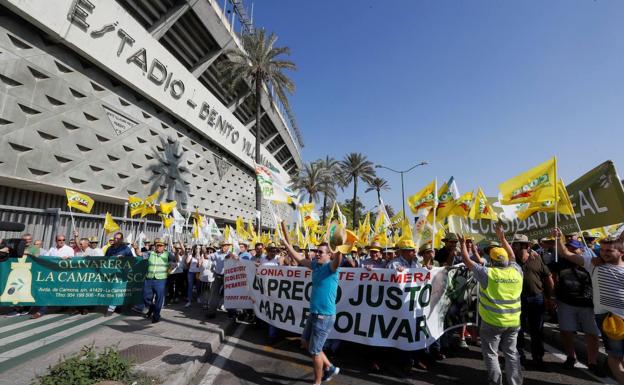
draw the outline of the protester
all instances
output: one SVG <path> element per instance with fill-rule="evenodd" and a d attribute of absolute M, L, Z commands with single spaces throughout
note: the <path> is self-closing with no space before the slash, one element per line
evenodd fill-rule
<path fill-rule="evenodd" d="M 258 264 L 260 266 L 278 266 L 283 265 L 283 258 L 278 256 L 279 249 L 274 242 L 269 242 L 266 248 L 267 252 L 266 256 L 262 258 Z M 277 341 L 278 335 L 278 329 L 269 323 L 268 328 L 268 344 L 273 345 Z"/>
<path fill-rule="evenodd" d="M 559 326 L 563 345 L 567 358 L 563 365 L 568 369 L 572 369 L 577 363 L 574 342 L 574 334 L 579 331 L 585 333 L 585 337 L 588 365 L 591 371 L 598 375 L 602 374 L 597 364 L 600 332 L 596 323 L 593 310 L 592 280 L 590 274 L 580 266 L 564 258 L 559 258 L 558 262 L 554 263 L 551 269 L 555 274 L 555 283 Z M 565 250 L 575 254 L 581 257 L 585 250 L 581 242 L 570 237 L 565 237 L 570 240 L 565 243 Z M 585 251 L 592 254 L 591 251 Z"/>
<path fill-rule="evenodd" d="M 124 235 L 120 232 L 116 232 L 113 237 L 113 244 L 108 247 L 104 255 L 108 257 L 127 258 L 133 258 L 134 254 L 131 249 L 124 241 Z M 105 314 L 105 316 L 110 316 L 115 310 L 117 306 L 109 305 Z"/>
<path fill-rule="evenodd" d="M 44 256 L 45 256 L 48 254 L 48 250 L 44 249 L 43 246 L 43 241 L 39 239 L 37 240 L 35 240 L 33 244 L 39 251 L 39 255 Z"/>
<path fill-rule="evenodd" d="M 342 256 L 341 252 L 331 253 L 328 244 L 319 245 L 317 259 L 311 261 L 304 258 L 300 253 L 296 252 L 286 238 L 281 240 L 298 264 L 312 270 L 312 290 L 310 298 L 310 310 L 303 333 L 302 338 L 307 345 L 308 352 L 312 355 L 314 374 L 314 384 L 318 385 L 331 379 L 339 373 L 340 369 L 332 364 L 322 350 L 326 340 L 334 325 L 336 313 L 335 303 L 338 284 L 339 267 L 342 261 Z"/>
<path fill-rule="evenodd" d="M 192 303 L 193 297 L 193 289 L 197 286 L 198 297 L 197 302 L 201 303 L 200 291 L 198 279 L 197 275 L 201 270 L 199 263 L 201 249 L 199 245 L 193 245 L 190 252 L 186 255 L 185 264 L 188 268 L 187 275 L 187 301 L 184 307 L 190 307 Z"/>
<path fill-rule="evenodd" d="M 159 239 L 154 239 L 155 251 L 149 252 L 148 263 L 148 267 L 144 283 L 143 296 L 144 308 L 146 309 L 145 318 L 151 318 L 152 323 L 156 323 L 160 321 L 161 317 L 160 313 L 164 304 L 166 289 L 166 283 L 169 265 L 176 262 L 174 257 L 165 249 L 165 243 Z"/>
<path fill-rule="evenodd" d="M 186 276 L 184 275 L 185 249 L 183 242 L 176 242 L 173 246 L 174 263 L 172 263 L 169 270 L 169 274 L 167 278 L 167 291 L 168 303 L 177 303 L 186 291 Z"/>
<path fill-rule="evenodd" d="M 230 251 L 231 243 L 228 241 L 223 241 L 220 246 L 220 250 L 211 255 L 211 261 L 214 263 L 212 267 L 215 278 L 211 288 L 211 293 L 207 311 L 207 318 L 215 318 L 217 308 L 223 300 L 224 267 L 225 259 L 236 257 Z M 231 318 L 235 318 L 235 311 L 228 311 L 228 316 Z"/>
<path fill-rule="evenodd" d="M 441 266 L 452 266 L 454 261 L 455 257 L 460 255 L 459 251 L 457 248 L 458 241 L 458 237 L 456 233 L 450 232 L 441 240 L 445 246 L 435 252 L 435 259 L 439 264 Z"/>
<path fill-rule="evenodd" d="M 62 234 L 58 234 L 55 239 L 56 243 L 56 246 L 51 248 L 50 249 L 47 254 L 53 257 L 59 257 L 62 259 L 68 259 L 74 256 L 74 249 L 65 244 L 66 237 Z M 30 316 L 31 319 L 37 319 L 41 317 L 47 313 L 47 306 L 41 307 Z"/>
<path fill-rule="evenodd" d="M 475 279 L 480 283 L 479 314 L 482 320 L 480 332 L 482 352 L 488 375 L 488 385 L 503 385 L 502 375 L 498 359 L 499 344 L 505 358 L 505 374 L 509 385 L 522 385 L 523 378 L 519 356 L 516 348 L 518 331 L 520 326 L 521 296 L 523 281 L 523 275 L 521 267 L 515 262 L 515 256 L 511 247 L 505 238 L 501 225 L 497 223 L 496 232 L 500 243 L 503 247 L 492 247 L 489 251 L 491 266 L 487 267 L 474 263 L 470 257 L 464 240 L 460 240 L 464 265 L 473 272 Z"/>
<path fill-rule="evenodd" d="M 553 235 L 558 241 L 557 245 L 560 255 L 566 260 L 578 266 L 582 266 L 585 272 L 589 273 L 592 283 L 593 305 L 593 312 L 595 316 L 595 323 L 602 333 L 603 342 L 607 351 L 609 368 L 618 382 L 624 385 L 624 339 L 616 339 L 611 337 L 604 327 L 604 321 L 607 316 L 619 317 L 620 321 L 624 320 L 624 246 L 622 238 L 608 237 L 600 241 L 600 258 L 596 257 L 592 250 L 587 247 L 579 246 L 576 250 L 563 244 L 560 230 L 555 228 Z M 590 361 L 589 350 L 588 352 L 588 366 L 593 373 L 602 377 L 605 375 L 594 362 Z M 586 335 L 588 350 L 593 338 Z"/>
<path fill-rule="evenodd" d="M 551 273 L 537 252 L 531 250 L 527 235 L 516 234 L 512 240 L 512 248 L 517 261 L 522 268 L 524 278 L 521 297 L 521 327 L 518 336 L 517 346 L 521 362 L 524 366 L 526 359 L 524 352 L 524 333 L 528 331 L 531 341 L 531 350 L 532 362 L 536 369 L 543 370 L 544 366 L 543 358 L 544 354 L 543 332 L 544 314 L 547 302 L 551 308 L 550 300 L 554 290 L 554 285 Z"/>
<path fill-rule="evenodd" d="M 240 250 L 238 255 L 241 260 L 247 260 L 251 261 L 253 258 L 252 254 L 248 251 L 248 245 L 247 241 L 243 240 L 239 240 L 239 246 Z"/>
<path fill-rule="evenodd" d="M 214 280 L 214 274 L 212 268 L 212 264 L 211 255 L 216 251 L 213 245 L 208 245 L 207 247 L 203 248 L 201 253 L 199 263 L 201 270 L 199 279 L 201 283 L 200 292 L 201 292 L 202 308 L 207 310 L 210 296 L 211 286 Z"/>
<path fill-rule="evenodd" d="M 363 259 L 361 263 L 361 267 L 363 267 L 369 270 L 375 268 L 386 268 L 386 261 L 382 258 L 381 251 L 381 245 L 378 241 L 373 241 L 368 247 L 369 254 L 368 257 Z"/>

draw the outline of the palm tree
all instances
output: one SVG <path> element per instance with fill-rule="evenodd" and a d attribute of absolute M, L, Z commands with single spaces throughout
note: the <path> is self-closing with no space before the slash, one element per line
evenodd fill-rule
<path fill-rule="evenodd" d="M 377 192 L 378 202 L 381 202 L 380 195 L 380 191 L 382 190 L 386 191 L 390 190 L 389 184 L 385 179 L 377 177 L 376 177 L 369 181 L 369 187 L 364 191 L 367 193 L 371 191 L 375 191 Z"/>
<path fill-rule="evenodd" d="M 226 78 L 227 83 L 232 91 L 240 84 L 250 81 L 255 90 L 256 115 L 255 126 L 255 163 L 261 164 L 260 146 L 261 142 L 260 122 L 261 118 L 261 102 L 264 88 L 273 90 L 289 116 L 290 120 L 294 122 L 286 92 L 293 94 L 295 87 L 293 81 L 282 72 L 286 70 L 296 70 L 296 66 L 293 62 L 279 59 L 280 55 L 290 55 L 290 47 L 273 47 L 278 37 L 272 33 L 267 36 L 263 29 L 257 29 L 253 33 L 242 35 L 242 42 L 243 50 L 235 49 L 228 49 L 225 53 L 230 60 L 224 62 L 222 70 Z M 261 191 L 258 183 L 256 180 L 256 210 L 261 212 Z M 273 93 L 268 91 L 268 97 L 273 107 Z M 258 218 L 257 229 L 261 228 L 260 216 Z"/>
<path fill-rule="evenodd" d="M 322 166 L 325 171 L 325 174 L 321 184 L 321 192 L 325 195 L 323 196 L 322 219 L 321 223 L 325 224 L 328 200 L 328 199 L 335 200 L 337 196 L 336 187 L 344 187 L 340 173 L 340 166 L 338 161 L 332 157 L 326 155 L 326 159 L 319 159 L 318 161 Z"/>
<path fill-rule="evenodd" d="M 352 203 L 353 225 L 357 224 L 357 213 L 356 209 L 358 180 L 360 179 L 367 182 L 376 176 L 373 164 L 363 154 L 357 153 L 349 153 L 340 163 L 341 173 L 345 182 L 349 184 L 352 180 L 354 185 L 354 190 Z"/>
<path fill-rule="evenodd" d="M 299 174 L 293 177 L 291 181 L 291 187 L 295 190 L 302 191 L 304 196 L 308 195 L 308 201 L 309 203 L 318 201 L 323 181 L 325 178 L 325 170 L 320 162 L 317 161 L 305 164 L 299 172 Z"/>

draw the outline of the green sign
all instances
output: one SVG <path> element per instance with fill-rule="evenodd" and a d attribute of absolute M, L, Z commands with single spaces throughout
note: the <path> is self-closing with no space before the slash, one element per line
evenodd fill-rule
<path fill-rule="evenodd" d="M 566 186 L 581 230 L 585 230 L 624 222 L 624 190 L 612 161 L 606 161 Z M 505 220 L 504 213 L 501 214 L 504 229 L 507 234 L 519 233 L 527 235 L 531 239 L 537 239 L 548 236 L 555 225 L 555 217 L 554 213 L 539 212 L 523 221 L 513 220 Z M 487 220 L 469 220 L 470 232 L 478 233 L 489 239 L 496 239 L 494 228 L 495 222 Z M 558 219 L 558 225 L 563 233 L 578 232 L 578 227 L 573 217 L 559 214 Z M 500 207 L 494 206 L 494 209 L 500 212 Z"/>
<path fill-rule="evenodd" d="M 42 257 L 29 257 L 17 259 L 10 259 L 0 263 L 0 305 L 76 306 L 90 306 L 136 304 L 142 301 L 143 282 L 147 269 L 147 261 L 140 258 L 96 257 L 74 257 L 66 259 L 44 256 Z"/>

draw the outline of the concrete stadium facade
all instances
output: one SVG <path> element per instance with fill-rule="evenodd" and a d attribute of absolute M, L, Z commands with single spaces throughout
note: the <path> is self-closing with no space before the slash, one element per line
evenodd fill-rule
<path fill-rule="evenodd" d="M 226 50 L 241 45 L 223 9 L 208 0 L 171 1 L 53 0 L 34 2 L 15 0 L 0 0 L 0 216 L 0 220 L 18 220 L 26 223 L 35 234 L 47 225 L 49 213 L 13 210 L 16 206 L 41 210 L 59 209 L 56 232 L 69 232 L 68 218 L 59 222 L 66 210 L 64 188 L 87 193 L 97 201 L 92 216 L 81 216 L 81 235 L 100 235 L 100 215 L 108 211 L 118 218 L 127 217 L 125 203 L 129 195 L 144 197 L 159 189 L 162 200 L 176 200 L 183 211 L 198 210 L 222 223 L 231 222 L 239 215 L 246 219 L 255 218 L 254 132 L 255 116 L 253 95 L 244 86 L 231 93 L 220 76 L 219 63 L 225 59 Z M 264 97 L 261 123 L 262 159 L 281 173 L 292 176 L 300 166 L 301 135 L 289 125 L 278 107 Z M 263 210 L 263 224 L 273 223 L 267 210 Z M 159 231 L 155 215 L 150 221 L 153 234 Z M 281 207 L 283 217 L 289 216 L 287 207 Z"/>

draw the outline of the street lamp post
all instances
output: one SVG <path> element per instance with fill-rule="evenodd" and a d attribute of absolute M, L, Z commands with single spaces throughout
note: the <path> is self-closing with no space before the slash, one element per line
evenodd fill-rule
<path fill-rule="evenodd" d="M 402 200 L 403 216 L 405 220 L 406 215 L 405 206 L 404 181 L 404 174 L 408 173 L 414 169 L 415 168 L 419 166 L 427 165 L 429 163 L 425 161 L 424 161 L 417 164 L 406 170 L 398 171 L 400 170 L 395 170 L 391 168 L 378 164 L 375 165 L 375 168 L 382 168 L 400 174 L 401 178 L 401 182 Z"/>

